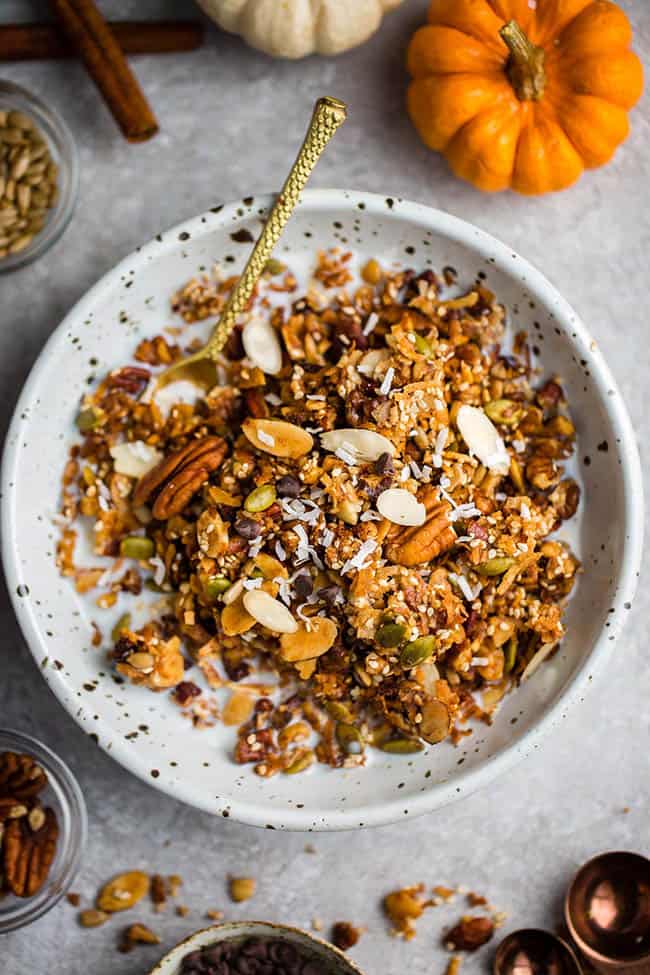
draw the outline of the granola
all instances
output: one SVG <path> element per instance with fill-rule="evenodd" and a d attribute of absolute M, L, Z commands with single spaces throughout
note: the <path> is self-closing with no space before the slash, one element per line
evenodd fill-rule
<path fill-rule="evenodd" d="M 552 532 L 576 513 L 581 489 L 563 468 L 574 451 L 575 433 L 560 382 L 537 376 L 524 332 L 504 351 L 506 310 L 482 282 L 452 297 L 434 272 L 385 271 L 374 261 L 358 287 L 352 286 L 351 254 L 320 254 L 314 285 L 298 299 L 295 276 L 270 269 L 245 320 L 233 331 L 220 364 L 223 381 L 216 387 L 165 407 L 152 391 L 155 372 L 193 347 L 170 344 L 163 335 L 139 343 L 133 363 L 113 371 L 84 397 L 77 422 L 83 438 L 72 447 L 64 472 L 58 566 L 105 609 L 148 586 L 161 598 L 142 628 L 124 614 L 115 628 L 110 658 L 121 677 L 172 697 L 196 727 L 210 727 L 219 721 L 238 728 L 234 757 L 262 776 L 301 772 L 317 761 L 335 767 L 365 764 L 369 747 L 406 755 L 447 738 L 458 741 L 469 718 L 490 721 L 500 699 L 553 654 L 564 634 L 563 610 L 579 570 L 578 559 Z M 219 311 L 234 280 L 213 276 L 191 281 L 171 302 L 185 322 L 173 335 Z M 94 552 L 105 559 L 101 568 L 76 565 L 77 534 L 82 523 L 91 524 Z"/>

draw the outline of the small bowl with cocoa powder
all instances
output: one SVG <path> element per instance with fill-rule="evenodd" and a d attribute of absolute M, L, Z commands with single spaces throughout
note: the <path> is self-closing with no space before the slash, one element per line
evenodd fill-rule
<path fill-rule="evenodd" d="M 86 841 L 87 823 L 85 803 L 77 782 L 69 769 L 47 746 L 25 734 L 0 728 L 0 935 L 27 925 L 49 911 L 69 890 L 79 867 Z"/>
<path fill-rule="evenodd" d="M 60 238 L 72 217 L 78 193 L 78 159 L 76 145 L 67 126 L 58 114 L 25 89 L 8 81 L 0 79 L 0 272 L 16 269 L 40 257 Z"/>
<path fill-rule="evenodd" d="M 222 975 L 237 975 L 242 972 L 284 975 L 363 975 L 359 968 L 348 959 L 339 949 L 297 928 L 266 922 L 246 921 L 220 924 L 200 930 L 180 943 L 159 962 L 149 975 L 209 975 L 213 972 Z"/>

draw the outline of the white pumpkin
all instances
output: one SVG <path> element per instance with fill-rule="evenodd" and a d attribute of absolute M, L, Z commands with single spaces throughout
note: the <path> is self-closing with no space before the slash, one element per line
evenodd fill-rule
<path fill-rule="evenodd" d="M 384 13 L 398 6 L 403 0 L 198 0 L 201 7 L 221 28 L 241 36 L 249 44 L 273 56 L 296 59 L 314 53 L 325 55 L 337 54 L 362 43 L 374 33 L 379 26 Z"/>

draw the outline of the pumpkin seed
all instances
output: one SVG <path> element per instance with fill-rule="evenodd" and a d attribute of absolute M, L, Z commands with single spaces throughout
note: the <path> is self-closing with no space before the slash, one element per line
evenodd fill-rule
<path fill-rule="evenodd" d="M 392 754 L 411 754 L 419 752 L 423 750 L 422 744 L 414 739 L 402 738 L 393 738 L 381 743 L 378 747 L 383 751 Z"/>
<path fill-rule="evenodd" d="M 27 130 L 31 130 L 34 128 L 34 124 L 31 118 L 24 113 L 17 110 L 10 110 L 6 118 L 6 124 L 19 129 Z"/>
<path fill-rule="evenodd" d="M 394 622 L 389 622 L 380 626 L 375 633 L 375 642 L 384 648 L 388 649 L 396 647 L 406 638 L 409 629 L 406 625 Z"/>
<path fill-rule="evenodd" d="M 343 722 L 348 724 L 352 723 L 354 717 L 352 711 L 343 703 L 335 701 L 327 701 L 325 704 L 325 709 L 330 716 L 339 722 Z"/>
<path fill-rule="evenodd" d="M 122 632 L 130 628 L 132 619 L 131 613 L 127 612 L 119 617 L 111 632 L 111 638 L 114 644 L 118 641 Z"/>
<path fill-rule="evenodd" d="M 474 567 L 476 572 L 480 575 L 490 577 L 501 576 L 514 565 L 516 560 L 510 557 L 495 557 Z"/>
<path fill-rule="evenodd" d="M 125 557 L 140 560 L 146 560 L 153 556 L 155 549 L 154 542 L 146 536 L 130 536 L 122 540 L 120 547 L 120 554 Z"/>
<path fill-rule="evenodd" d="M 347 723 L 339 722 L 336 727 L 335 732 L 338 743 L 347 754 L 361 754 L 364 749 L 363 737 L 360 731 L 355 725 Z"/>
<path fill-rule="evenodd" d="M 207 596 L 211 598 L 216 598 L 226 592 L 231 587 L 231 583 L 227 578 L 220 576 L 215 576 L 205 581 L 204 586 L 204 590 Z"/>
<path fill-rule="evenodd" d="M 510 673 L 514 668 L 516 662 L 518 647 L 518 642 L 515 634 L 512 635 L 508 641 L 505 648 L 504 669 L 505 673 Z"/>
<path fill-rule="evenodd" d="M 76 419 L 76 425 L 80 432 L 84 433 L 94 429 L 99 426 L 103 417 L 103 412 L 93 407 L 89 407 L 80 411 Z"/>
<path fill-rule="evenodd" d="M 434 636 L 424 636 L 416 639 L 406 644 L 400 656 L 400 663 L 403 668 L 408 669 L 415 667 L 429 659 L 436 649 L 436 640 Z"/>
<path fill-rule="evenodd" d="M 524 414 L 521 404 L 509 399 L 502 398 L 490 401 L 484 405 L 483 409 L 491 421 L 497 424 L 509 426 L 516 426 L 521 420 Z"/>
<path fill-rule="evenodd" d="M 281 274 L 288 268 L 280 261 L 272 257 L 267 260 L 264 271 L 273 277 Z"/>
<path fill-rule="evenodd" d="M 269 508 L 275 502 L 277 495 L 275 486 L 271 484 L 264 484 L 249 493 L 244 502 L 244 507 L 246 511 L 253 513 L 261 512 Z"/>
<path fill-rule="evenodd" d="M 23 151 L 15 160 L 10 171 L 10 175 L 12 179 L 17 181 L 20 180 L 27 170 L 30 160 L 30 155 L 28 151 Z"/>
<path fill-rule="evenodd" d="M 433 351 L 431 344 L 425 337 L 415 332 L 415 340 L 414 342 L 416 351 L 421 354 L 428 357 L 432 355 Z"/>

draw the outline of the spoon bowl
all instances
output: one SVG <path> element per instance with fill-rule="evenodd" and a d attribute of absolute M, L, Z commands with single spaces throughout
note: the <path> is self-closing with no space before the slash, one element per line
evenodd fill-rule
<path fill-rule="evenodd" d="M 552 933 L 539 929 L 521 929 L 510 934 L 500 943 L 495 956 L 493 967 L 494 975 L 581 975 L 581 968 L 573 951 L 567 943 Z"/>
<path fill-rule="evenodd" d="M 565 917 L 572 937 L 581 951 L 599 969 L 650 970 L 650 860 L 640 855 L 627 852 L 610 852 L 598 856 L 588 862 L 578 871 L 568 891 L 565 903 Z"/>

